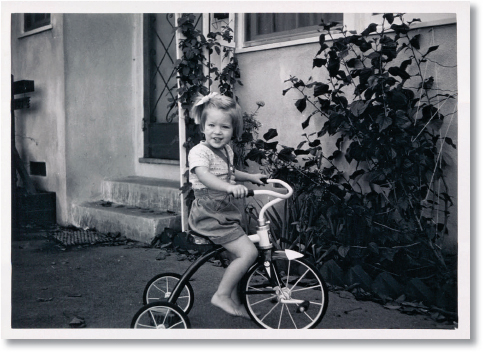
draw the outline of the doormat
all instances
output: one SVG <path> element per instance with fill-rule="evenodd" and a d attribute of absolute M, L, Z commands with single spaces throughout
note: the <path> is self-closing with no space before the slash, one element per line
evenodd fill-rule
<path fill-rule="evenodd" d="M 86 245 L 105 244 L 112 244 L 115 242 L 122 243 L 126 243 L 126 238 L 118 234 L 103 234 L 93 230 L 73 229 L 65 229 L 67 230 L 62 230 L 51 233 L 51 235 L 55 240 L 59 242 L 65 246 Z"/>

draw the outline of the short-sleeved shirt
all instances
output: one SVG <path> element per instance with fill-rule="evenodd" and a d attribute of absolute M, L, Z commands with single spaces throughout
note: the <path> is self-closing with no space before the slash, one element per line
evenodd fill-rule
<path fill-rule="evenodd" d="M 231 178 L 228 182 L 228 165 L 222 158 L 217 155 L 202 141 L 190 150 L 188 157 L 188 161 L 190 173 L 190 181 L 194 190 L 207 188 L 198 178 L 193 169 L 200 166 L 208 168 L 209 172 L 224 181 L 232 184 L 236 184 L 233 169 L 231 173 Z M 228 157 L 232 166 L 233 164 L 234 154 L 232 148 L 228 145 L 226 145 L 224 150 L 228 152 Z"/>

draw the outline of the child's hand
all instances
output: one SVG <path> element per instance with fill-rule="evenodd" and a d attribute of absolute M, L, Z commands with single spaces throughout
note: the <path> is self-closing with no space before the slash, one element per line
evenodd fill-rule
<path fill-rule="evenodd" d="M 251 178 L 252 178 L 251 182 L 258 185 L 265 185 L 267 180 L 267 176 L 263 174 L 259 173 L 260 174 L 251 174 Z"/>
<path fill-rule="evenodd" d="M 228 188 L 228 193 L 232 193 L 235 198 L 243 198 L 247 196 L 248 192 L 248 188 L 242 185 L 231 185 L 229 189 Z"/>

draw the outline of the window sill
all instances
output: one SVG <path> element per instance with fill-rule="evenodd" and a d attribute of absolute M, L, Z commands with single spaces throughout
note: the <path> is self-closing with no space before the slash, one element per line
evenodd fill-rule
<path fill-rule="evenodd" d="M 180 161 L 178 160 L 159 159 L 149 158 L 139 158 L 139 162 L 141 163 L 148 164 L 170 165 L 180 165 Z"/>
<path fill-rule="evenodd" d="M 52 24 L 48 24 L 50 25 L 43 26 L 27 32 L 25 32 L 20 35 L 19 35 L 18 39 L 21 39 L 35 34 L 43 32 L 49 30 L 53 29 L 53 25 Z"/>

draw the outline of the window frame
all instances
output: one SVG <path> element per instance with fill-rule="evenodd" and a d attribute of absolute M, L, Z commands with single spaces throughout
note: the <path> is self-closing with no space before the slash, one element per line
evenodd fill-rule
<path fill-rule="evenodd" d="M 236 30 L 236 53 L 242 53 L 281 48 L 291 46 L 315 43 L 319 41 L 320 32 L 316 30 L 312 32 L 308 32 L 298 35 L 290 35 L 283 38 L 283 41 L 277 41 L 276 37 L 274 42 L 253 41 L 245 42 L 245 13 L 237 13 Z M 370 23 L 375 22 L 375 19 L 379 20 L 380 16 L 373 13 L 343 13 L 343 25 L 355 30 L 359 33 L 363 31 Z M 456 23 L 456 17 L 449 16 L 446 18 L 438 18 L 434 20 L 431 19 L 427 21 L 413 24 L 413 29 L 435 26 L 447 25 Z M 336 33 L 332 34 L 334 39 L 340 38 L 343 34 Z M 421 13 L 413 15 L 420 16 L 427 14 Z M 446 15 L 456 15 L 453 12 Z M 414 14 L 407 14 L 411 16 Z"/>
<path fill-rule="evenodd" d="M 53 22 L 52 24 L 53 18 L 52 13 L 48 13 L 50 14 L 50 20 L 49 24 L 46 24 L 36 28 L 26 31 L 25 30 L 25 16 L 29 13 L 21 13 L 20 16 L 20 26 L 21 26 L 20 30 L 20 34 L 17 39 L 19 39 L 39 33 L 49 30 L 53 29 Z"/>
<path fill-rule="evenodd" d="M 301 27 L 291 29 L 278 32 L 274 32 L 265 34 L 251 34 L 255 39 L 247 40 L 243 43 L 246 47 L 250 47 L 259 45 L 283 42 L 288 41 L 292 41 L 297 39 L 306 38 L 317 36 L 318 38 L 318 30 L 320 30 L 319 22 L 317 24 Z M 244 27 L 244 37 L 246 34 L 246 26 L 248 15 L 256 15 L 259 13 L 243 13 Z M 257 18 L 250 18 L 251 25 L 254 31 L 256 31 L 256 26 Z M 286 13 L 289 14 L 300 14 L 298 13 Z"/>

